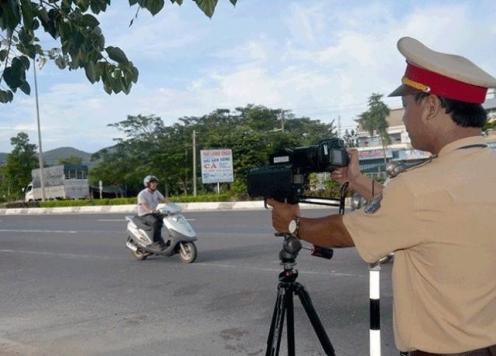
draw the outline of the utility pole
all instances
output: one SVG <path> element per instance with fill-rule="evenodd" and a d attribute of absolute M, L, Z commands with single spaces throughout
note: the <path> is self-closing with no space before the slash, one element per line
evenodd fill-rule
<path fill-rule="evenodd" d="M 284 132 L 285 116 L 286 111 L 289 111 L 287 110 L 280 109 L 280 113 L 281 127 L 281 132 Z"/>
<path fill-rule="evenodd" d="M 44 202 L 46 199 L 45 192 L 44 175 L 43 168 L 44 166 L 43 161 L 42 146 L 41 133 L 40 118 L 39 109 L 38 90 L 37 83 L 36 66 L 35 59 L 33 59 L 34 80 L 35 84 L 36 111 L 37 117 L 38 140 L 39 142 L 39 159 L 40 175 L 40 179 L 42 194 L 42 201 Z"/>
<path fill-rule="evenodd" d="M 341 138 L 342 138 L 341 127 L 341 118 L 339 114 L 338 119 L 338 137 Z"/>
<path fill-rule="evenodd" d="M 192 136 L 192 140 L 193 158 L 193 195 L 196 196 L 197 194 L 196 172 L 196 132 L 197 131 L 193 130 Z"/>

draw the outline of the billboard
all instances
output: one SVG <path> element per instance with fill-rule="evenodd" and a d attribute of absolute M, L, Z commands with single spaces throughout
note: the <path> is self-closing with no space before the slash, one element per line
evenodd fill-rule
<path fill-rule="evenodd" d="M 412 150 L 403 150 L 398 152 L 398 156 L 397 160 L 413 160 L 426 159 L 430 157 L 431 153 L 414 149 L 410 149 Z"/>
<path fill-rule="evenodd" d="M 386 155 L 384 154 L 384 150 L 382 149 L 374 149 L 370 150 L 358 151 L 360 161 L 364 160 L 383 159 L 385 155 L 386 157 L 387 158 L 392 158 L 393 154 L 391 149 L 386 149 Z"/>
<path fill-rule="evenodd" d="M 202 179 L 202 184 L 232 182 L 234 181 L 233 174 L 233 170 L 232 149 L 216 149 L 212 150 L 200 150 L 201 155 Z"/>

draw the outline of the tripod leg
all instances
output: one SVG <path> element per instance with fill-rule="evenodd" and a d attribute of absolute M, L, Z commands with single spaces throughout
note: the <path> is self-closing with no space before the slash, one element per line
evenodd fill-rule
<path fill-rule="evenodd" d="M 277 296 L 274 310 L 271 323 L 270 329 L 267 341 L 267 350 L 265 356 L 275 356 L 279 355 L 279 350 L 282 336 L 282 332 L 284 321 L 284 314 L 286 310 L 286 299 L 285 297 L 287 293 L 284 287 L 280 284 L 278 287 L 278 292 Z"/>
<path fill-rule="evenodd" d="M 287 336 L 288 356 L 295 356 L 295 348 L 294 325 L 294 300 L 293 302 L 294 288 L 289 286 L 289 290 L 287 290 L 285 297 L 285 302 L 287 319 L 286 323 L 287 327 Z"/>
<path fill-rule="evenodd" d="M 298 296 L 315 331 L 324 350 L 326 355 L 335 356 L 335 352 L 331 342 L 328 337 L 318 315 L 313 306 L 310 296 L 301 284 L 296 283 L 295 291 Z"/>

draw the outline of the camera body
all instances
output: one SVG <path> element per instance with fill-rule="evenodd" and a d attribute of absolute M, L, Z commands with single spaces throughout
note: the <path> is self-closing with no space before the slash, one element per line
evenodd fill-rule
<path fill-rule="evenodd" d="M 291 149 L 284 149 L 270 156 L 270 165 L 253 168 L 248 171 L 247 182 L 248 193 L 251 198 L 259 197 L 272 198 L 282 202 L 297 203 L 304 194 L 305 186 L 308 181 L 308 173 L 331 172 L 337 168 L 349 166 L 349 157 L 345 148 L 343 140 L 336 138 L 332 138 L 319 141 L 317 145 L 302 147 Z"/>

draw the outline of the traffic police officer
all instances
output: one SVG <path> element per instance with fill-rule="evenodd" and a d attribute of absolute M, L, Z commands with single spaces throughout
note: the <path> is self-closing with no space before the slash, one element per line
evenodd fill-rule
<path fill-rule="evenodd" d="M 406 57 L 407 67 L 401 85 L 390 96 L 401 96 L 405 111 L 403 119 L 413 148 L 433 153 L 431 159 L 422 165 L 399 174 L 384 187 L 359 173 L 357 151 L 350 151 L 351 161 L 349 167 L 336 170 L 331 175 L 340 183 L 349 182 L 350 188 L 364 196 L 369 202 L 368 206 L 345 215 L 333 215 L 320 218 L 301 218 L 299 207 L 271 200 L 273 226 L 277 231 L 291 233 L 316 245 L 327 247 L 356 247 L 361 257 L 368 263 L 373 263 L 389 253 L 395 252 L 393 272 L 394 328 L 396 346 L 401 351 L 415 356 L 434 355 L 496 355 L 496 154 L 487 147 L 481 131 L 487 118 L 482 106 L 488 89 L 496 87 L 496 79 L 465 58 L 431 50 L 415 39 L 404 37 L 399 40 L 398 49 Z"/>

